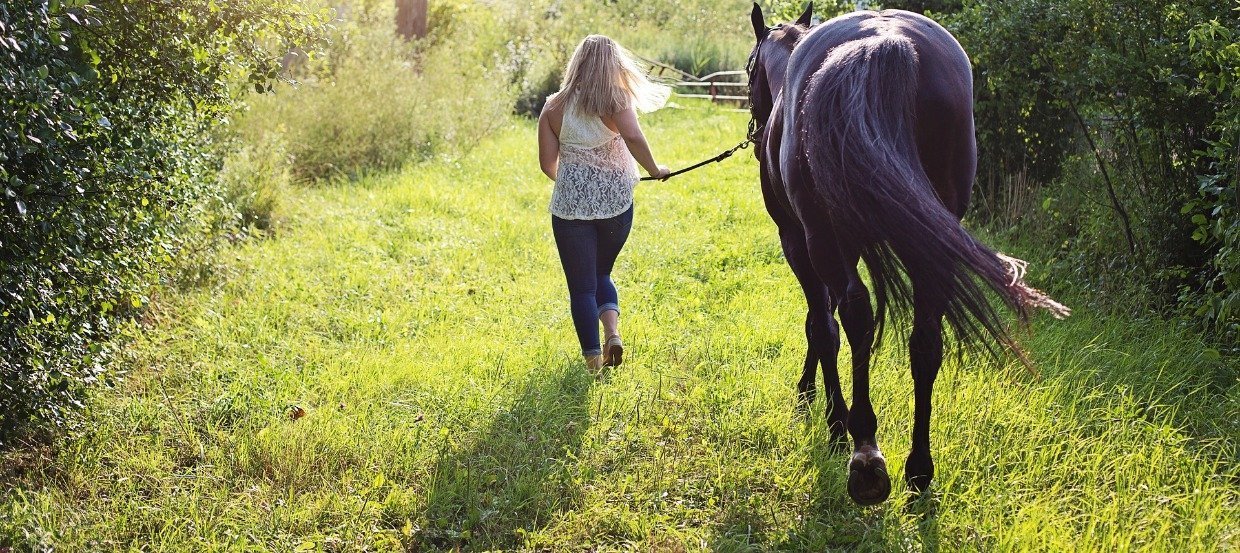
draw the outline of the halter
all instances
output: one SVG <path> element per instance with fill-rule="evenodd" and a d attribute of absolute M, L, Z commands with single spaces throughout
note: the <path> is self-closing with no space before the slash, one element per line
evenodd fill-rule
<path fill-rule="evenodd" d="M 748 125 L 748 129 L 746 137 L 749 143 L 757 144 L 760 134 L 764 129 L 766 123 L 759 123 L 755 111 L 754 72 L 762 45 L 766 42 L 765 38 L 759 42 L 750 56 L 746 64 L 746 71 L 748 78 L 748 93 L 750 105 L 749 108 L 751 116 Z"/>

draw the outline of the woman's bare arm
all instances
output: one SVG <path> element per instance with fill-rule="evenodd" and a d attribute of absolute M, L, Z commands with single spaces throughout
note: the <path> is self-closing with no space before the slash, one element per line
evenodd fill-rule
<path fill-rule="evenodd" d="M 638 122 L 636 111 L 630 108 L 613 115 L 610 119 L 615 124 L 617 131 L 622 137 L 629 151 L 638 162 L 651 176 L 661 177 L 669 173 L 668 168 L 657 163 L 654 158 L 647 141 Z"/>
<path fill-rule="evenodd" d="M 540 166 L 544 174 L 551 180 L 555 180 L 558 169 L 558 160 L 560 147 L 558 137 L 551 124 L 551 117 L 548 110 L 544 109 L 539 118 L 538 127 L 538 150 Z"/>

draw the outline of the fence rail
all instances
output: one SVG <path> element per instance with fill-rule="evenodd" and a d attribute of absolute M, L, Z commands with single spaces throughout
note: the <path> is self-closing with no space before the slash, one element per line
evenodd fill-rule
<path fill-rule="evenodd" d="M 743 78 L 747 75 L 744 71 L 732 70 L 715 72 L 699 78 L 694 76 L 692 80 L 682 80 L 673 84 L 678 89 L 687 87 L 693 90 L 704 88 L 703 92 L 684 93 L 678 91 L 677 95 L 683 97 L 709 99 L 716 102 L 723 101 L 747 103 L 749 99 L 747 95 L 748 83 L 735 80 L 725 80 L 732 77 Z"/>
<path fill-rule="evenodd" d="M 714 102 L 738 103 L 746 109 L 749 99 L 748 94 L 747 73 L 742 70 L 719 71 L 700 77 L 680 70 L 672 66 L 656 61 L 644 58 L 639 58 L 650 66 L 649 74 L 657 79 L 672 81 L 667 83 L 676 89 L 678 97 L 708 99 Z M 681 92 L 680 89 L 687 89 L 692 92 Z"/>

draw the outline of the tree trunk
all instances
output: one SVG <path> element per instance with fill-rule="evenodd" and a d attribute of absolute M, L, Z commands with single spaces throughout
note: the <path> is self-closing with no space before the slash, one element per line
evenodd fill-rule
<path fill-rule="evenodd" d="M 395 0 L 397 9 L 395 19 L 398 34 L 407 40 L 425 37 L 427 30 L 427 18 L 428 0 Z"/>

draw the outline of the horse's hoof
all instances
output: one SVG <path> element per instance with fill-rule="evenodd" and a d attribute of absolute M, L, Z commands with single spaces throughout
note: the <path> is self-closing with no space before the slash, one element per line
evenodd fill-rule
<path fill-rule="evenodd" d="M 812 384 L 798 383 L 797 398 L 797 405 L 799 409 L 807 410 L 814 402 L 816 398 L 816 387 Z"/>
<path fill-rule="evenodd" d="M 905 465 L 905 476 L 907 488 L 909 492 L 920 496 L 926 492 L 929 488 L 934 475 L 934 464 L 931 457 L 927 454 L 914 451 L 910 453 Z"/>
<path fill-rule="evenodd" d="M 891 490 L 890 478 L 886 466 L 885 460 L 877 448 L 873 446 L 863 446 L 854 453 L 849 462 L 848 492 L 853 501 L 862 506 L 874 505 L 883 502 L 889 497 Z"/>

